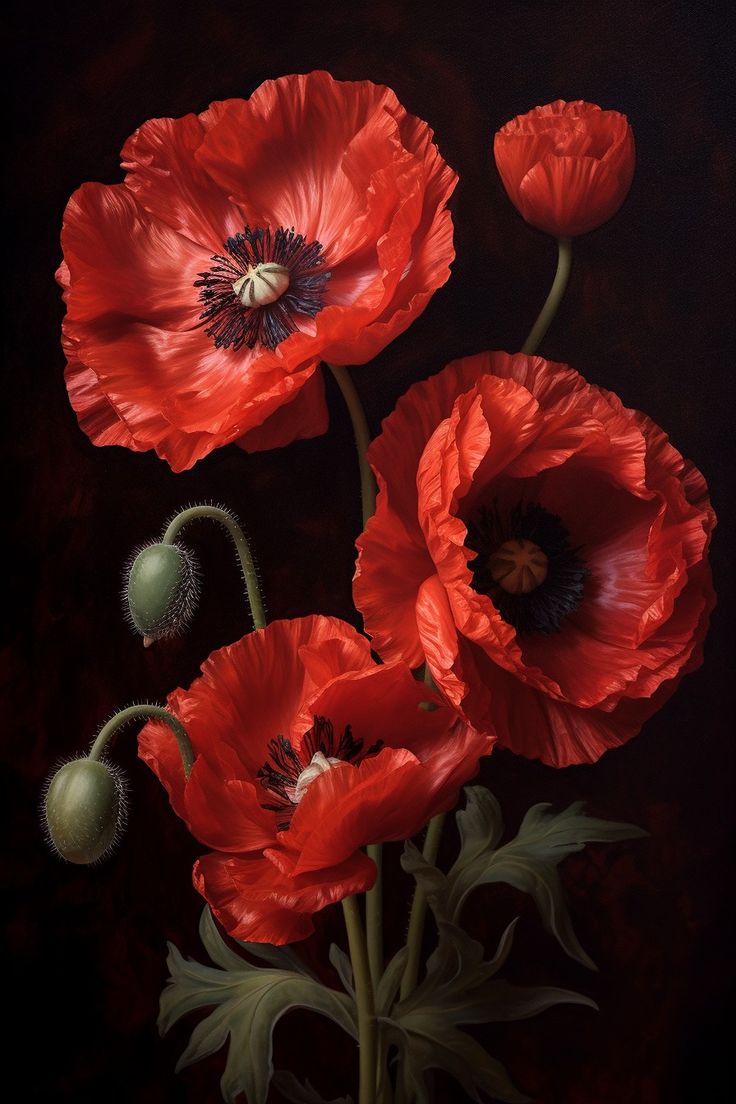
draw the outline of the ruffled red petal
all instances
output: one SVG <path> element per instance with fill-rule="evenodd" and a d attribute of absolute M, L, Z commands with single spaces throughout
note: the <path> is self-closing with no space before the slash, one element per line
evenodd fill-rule
<path fill-rule="evenodd" d="M 223 114 L 227 104 L 214 102 L 209 109 L 198 116 L 191 114 L 178 119 L 164 118 L 148 120 L 127 140 L 121 152 L 122 167 L 127 170 L 124 184 L 135 196 L 140 206 L 211 254 L 220 253 L 227 238 L 242 231 L 246 220 L 242 211 L 207 173 L 196 156 L 207 133 Z"/>
<path fill-rule="evenodd" d="M 329 418 L 324 391 L 324 376 L 316 361 L 311 376 L 306 368 L 297 378 L 306 380 L 296 392 L 294 398 L 280 406 L 260 425 L 249 431 L 235 442 L 247 452 L 257 452 L 286 446 L 296 440 L 315 437 L 327 431 Z"/>
<path fill-rule="evenodd" d="M 314 930 L 312 914 L 350 895 L 366 891 L 375 882 L 376 870 L 374 863 L 361 852 L 357 852 L 337 867 L 294 877 L 284 874 L 268 859 L 210 853 L 198 860 L 193 869 L 193 885 L 210 905 L 214 914 L 227 932 L 236 939 L 280 945 L 307 938 Z"/>
<path fill-rule="evenodd" d="M 95 445 L 120 445 L 136 451 L 140 451 L 132 434 L 101 387 L 97 376 L 77 358 L 75 341 L 63 331 L 62 344 L 67 360 L 65 379 L 71 405 L 78 418 L 80 426 Z"/>

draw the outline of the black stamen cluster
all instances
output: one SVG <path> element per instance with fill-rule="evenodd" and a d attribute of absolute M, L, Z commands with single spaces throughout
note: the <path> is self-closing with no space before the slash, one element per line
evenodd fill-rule
<path fill-rule="evenodd" d="M 327 758 L 336 758 L 346 762 L 354 762 L 377 753 L 382 748 L 382 742 L 377 742 L 363 754 L 363 740 L 352 737 L 351 725 L 347 725 L 342 735 L 337 739 L 332 722 L 327 718 L 315 716 L 313 726 L 306 734 L 301 747 L 301 757 L 295 750 L 290 740 L 281 735 L 269 741 L 270 762 L 265 762 L 256 774 L 262 786 L 279 799 L 276 803 L 263 803 L 264 808 L 282 815 L 283 819 L 277 823 L 278 830 L 284 831 L 289 828 L 292 815 L 296 807 L 290 795 L 293 791 L 303 770 L 308 767 L 314 755 L 319 751 Z"/>
<path fill-rule="evenodd" d="M 209 323 L 205 332 L 214 339 L 215 347 L 238 350 L 245 345 L 252 348 L 259 344 L 273 350 L 287 337 L 298 330 L 297 316 L 312 318 L 324 307 L 323 292 L 331 274 L 322 267 L 325 263 L 320 242 L 307 243 L 302 235 L 280 227 L 273 234 L 270 228 L 246 228 L 223 243 L 228 256 L 213 255 L 213 268 L 200 274 L 193 287 L 200 288 L 199 299 L 205 308 L 199 320 Z M 289 286 L 282 296 L 273 303 L 254 307 L 244 306 L 233 290 L 233 284 L 255 266 L 268 263 L 277 264 L 289 270 Z"/>
<path fill-rule="evenodd" d="M 565 617 L 574 612 L 582 602 L 585 578 L 591 573 L 579 555 L 580 549 L 571 548 L 568 533 L 559 517 L 537 504 L 519 504 L 504 514 L 495 499 L 491 506 L 482 506 L 469 522 L 466 546 L 476 553 L 478 557 L 468 563 L 473 575 L 472 585 L 475 590 L 490 597 L 503 619 L 520 633 L 537 632 L 547 634 L 559 631 Z M 512 594 L 504 590 L 491 576 L 490 562 L 493 555 L 506 541 L 525 538 L 537 545 L 548 558 L 547 575 L 541 584 L 527 594 Z"/>

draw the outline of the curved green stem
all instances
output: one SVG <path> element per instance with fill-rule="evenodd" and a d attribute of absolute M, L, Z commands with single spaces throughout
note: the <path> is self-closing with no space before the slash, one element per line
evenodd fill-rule
<path fill-rule="evenodd" d="M 375 1015 L 374 995 L 366 945 L 358 904 L 355 896 L 349 896 L 342 901 L 353 971 L 358 1015 L 359 1049 L 359 1104 L 376 1104 L 377 1023 Z"/>
<path fill-rule="evenodd" d="M 528 355 L 533 355 L 546 334 L 549 327 L 556 313 L 567 286 L 570 272 L 572 256 L 572 240 L 562 236 L 558 241 L 558 263 L 553 283 L 546 300 L 523 346 L 521 351 Z"/>
<path fill-rule="evenodd" d="M 198 505 L 183 510 L 171 521 L 162 538 L 163 544 L 172 544 L 181 530 L 193 520 L 204 518 L 218 522 L 227 530 L 233 540 L 240 563 L 246 587 L 248 601 L 254 626 L 257 630 L 266 626 L 266 617 L 255 566 L 248 543 L 240 527 L 230 513 L 220 508 L 203 505 Z"/>
<path fill-rule="evenodd" d="M 426 908 L 426 898 L 424 892 L 417 885 L 411 908 L 407 940 L 407 960 L 400 988 L 400 1000 L 405 999 L 416 988 L 418 977 Z M 422 853 L 425 860 L 431 864 L 435 864 L 446 814 L 440 813 L 429 822 Z"/>
<path fill-rule="evenodd" d="M 377 490 L 374 476 L 367 459 L 367 450 L 371 440 L 370 433 L 361 401 L 357 391 L 346 367 L 329 364 L 325 362 L 339 386 L 347 407 L 352 423 L 360 468 L 361 490 L 364 525 L 375 511 Z"/>
<path fill-rule="evenodd" d="M 127 722 L 139 719 L 156 719 L 165 722 L 172 730 L 176 738 L 182 761 L 185 776 L 188 780 L 194 761 L 194 753 L 187 733 L 178 719 L 162 707 L 147 704 L 129 706 L 115 714 L 103 727 L 97 736 L 88 757 L 92 760 L 99 760 L 110 738 Z"/>

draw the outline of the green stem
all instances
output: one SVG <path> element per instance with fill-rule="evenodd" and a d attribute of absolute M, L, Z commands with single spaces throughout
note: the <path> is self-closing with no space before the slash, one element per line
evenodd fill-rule
<path fill-rule="evenodd" d="M 359 1104 L 376 1104 L 377 1023 L 375 1015 L 374 996 L 366 945 L 358 904 L 355 896 L 349 896 L 342 901 L 353 971 L 358 1015 L 359 1049 Z"/>
<path fill-rule="evenodd" d="M 553 283 L 546 300 L 523 346 L 521 351 L 528 355 L 533 355 L 546 334 L 549 327 L 556 313 L 567 286 L 570 272 L 572 256 L 572 239 L 561 236 L 558 240 L 558 263 Z"/>
<path fill-rule="evenodd" d="M 377 490 L 375 478 L 367 459 L 367 452 L 371 437 L 364 410 L 358 393 L 346 367 L 326 363 L 339 387 L 347 407 L 353 428 L 359 463 L 361 486 L 361 492 L 364 526 L 375 511 Z M 373 985 L 377 986 L 383 972 L 384 962 L 382 912 L 383 901 L 382 886 L 382 848 L 380 844 L 368 845 L 368 855 L 375 862 L 377 869 L 376 883 L 366 894 L 366 922 L 370 968 Z"/>
<path fill-rule="evenodd" d="M 382 915 L 383 901 L 382 860 L 382 844 L 372 844 L 367 847 L 368 856 L 376 863 L 377 875 L 375 884 L 366 894 L 366 920 L 368 953 L 372 985 L 376 988 L 383 974 L 384 960 Z"/>
<path fill-rule="evenodd" d="M 148 704 L 132 705 L 116 713 L 103 727 L 97 736 L 88 757 L 92 760 L 99 760 L 110 738 L 124 725 L 131 720 L 144 719 L 156 719 L 165 722 L 172 730 L 176 738 L 180 753 L 185 776 L 188 780 L 194 761 L 194 753 L 187 733 L 179 720 L 162 707 Z"/>
<path fill-rule="evenodd" d="M 407 940 L 407 960 L 400 988 L 400 999 L 403 1000 L 411 994 L 417 985 L 426 907 L 427 901 L 424 893 L 417 884 L 411 908 Z M 429 823 L 422 853 L 425 860 L 432 865 L 436 860 L 446 813 L 441 813 L 434 817 Z"/>
<path fill-rule="evenodd" d="M 162 539 L 163 544 L 172 544 L 181 530 L 193 520 L 204 518 L 218 522 L 227 530 L 233 540 L 240 563 L 246 587 L 248 601 L 255 630 L 266 627 L 266 617 L 255 566 L 248 543 L 240 527 L 232 516 L 226 511 L 216 507 L 200 505 L 183 510 L 171 521 Z"/>
<path fill-rule="evenodd" d="M 361 490 L 364 526 L 375 511 L 377 490 L 375 479 L 367 459 L 367 451 L 371 438 L 363 407 L 357 391 L 346 367 L 326 363 L 326 367 L 331 371 L 343 395 L 352 423 L 360 468 Z"/>

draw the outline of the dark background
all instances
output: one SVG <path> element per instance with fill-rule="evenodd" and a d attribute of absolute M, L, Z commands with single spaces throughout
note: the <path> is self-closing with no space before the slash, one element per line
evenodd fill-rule
<path fill-rule="evenodd" d="M 457 257 L 450 281 L 406 334 L 354 375 L 374 431 L 405 388 L 463 353 L 520 347 L 554 272 L 554 243 L 522 222 L 504 195 L 491 160 L 491 134 L 514 115 L 556 98 L 584 98 L 627 113 L 636 132 L 638 165 L 630 198 L 613 222 L 577 242 L 569 293 L 541 349 L 650 414 L 707 476 L 720 519 L 712 553 L 719 597 L 702 670 L 691 676 L 643 734 L 596 765 L 557 771 L 498 752 L 485 763 L 481 779 L 497 793 L 513 830 L 531 802 L 584 799 L 595 814 L 636 822 L 652 833 L 647 840 L 589 849 L 562 868 L 578 933 L 602 971 L 596 976 L 569 961 L 541 928 L 529 900 L 501 887 L 479 892 L 467 912 L 472 929 L 490 948 L 512 914 L 522 917 L 508 973 L 515 980 L 577 987 L 598 999 L 601 1013 L 562 1007 L 526 1023 L 477 1030 L 537 1104 L 675 1104 L 726 1099 L 727 1029 L 733 915 L 729 902 L 734 757 L 731 731 L 733 557 L 727 496 L 733 453 L 733 244 L 728 207 L 735 152 L 728 140 L 730 53 L 724 6 L 641 2 L 367 4 L 157 3 L 56 4 L 41 17 L 33 4 L 16 5 L 6 63 L 12 67 L 12 146 L 3 229 L 14 250 L 6 266 L 10 358 L 2 405 L 8 416 L 5 515 L 11 502 L 8 640 L 2 656 L 8 703 L 3 727 L 4 773 L 4 937 L 21 984 L 4 1006 L 21 1031 L 5 1065 L 28 1083 L 17 1100 L 217 1102 L 221 1055 L 174 1076 L 192 1021 L 161 1042 L 154 1029 L 168 939 L 201 958 L 196 929 L 201 904 L 188 879 L 198 850 L 126 737 L 116 751 L 132 782 L 130 822 L 125 841 L 109 863 L 88 870 L 61 864 L 45 848 L 36 811 L 41 784 L 58 759 L 83 747 L 114 708 L 190 683 L 205 655 L 247 629 L 229 542 L 207 525 L 191 533 L 206 569 L 203 605 L 186 640 L 144 651 L 122 622 L 118 593 L 122 565 L 132 546 L 157 534 L 169 513 L 192 500 L 222 501 L 239 513 L 255 543 L 272 618 L 318 611 L 351 618 L 352 542 L 359 529 L 359 485 L 349 423 L 330 382 L 331 430 L 323 438 L 251 457 L 230 446 L 178 476 L 152 455 L 93 447 L 79 429 L 66 399 L 58 335 L 63 306 L 53 281 L 61 217 L 67 197 L 83 180 L 120 181 L 117 150 L 144 119 L 201 110 L 213 99 L 248 95 L 265 78 L 324 66 L 337 77 L 389 83 L 409 110 L 430 122 L 444 157 L 461 175 L 454 201 Z M 313 1077 L 325 1095 L 346 1092 L 356 1069 L 353 1047 L 329 1025 L 296 1012 L 277 1028 L 276 1064 Z M 408 884 L 396 873 L 389 894 L 389 945 L 402 942 Z M 339 909 L 321 915 L 307 954 L 324 956 L 330 938 L 341 939 Z M 460 1101 L 456 1088 L 441 1082 L 438 1101 Z"/>

